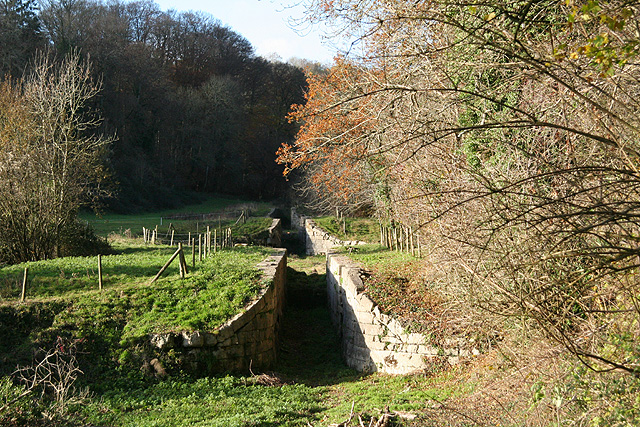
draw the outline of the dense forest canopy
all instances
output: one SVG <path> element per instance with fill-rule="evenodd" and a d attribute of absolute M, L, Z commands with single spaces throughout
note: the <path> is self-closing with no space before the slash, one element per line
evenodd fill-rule
<path fill-rule="evenodd" d="M 194 12 L 162 11 L 154 1 L 22 0 L 1 0 L 0 6 L 0 77 L 16 79 L 29 72 L 37 52 L 44 51 L 59 61 L 73 51 L 90 61 L 94 80 L 102 82 L 102 89 L 89 106 L 104 118 L 96 133 L 114 136 L 109 161 L 115 198 L 104 200 L 114 210 L 130 210 L 136 207 L 159 207 L 180 203 L 187 192 L 215 192 L 259 198 L 272 198 L 283 194 L 286 183 L 282 178 L 282 169 L 274 161 L 274 152 L 280 144 L 293 138 L 296 127 L 285 118 L 291 104 L 302 102 L 306 81 L 301 68 L 282 62 L 271 62 L 257 56 L 247 40 L 210 15 Z"/>

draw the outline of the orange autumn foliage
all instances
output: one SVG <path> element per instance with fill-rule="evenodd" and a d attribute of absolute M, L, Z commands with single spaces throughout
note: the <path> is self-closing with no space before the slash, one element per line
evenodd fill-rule
<path fill-rule="evenodd" d="M 300 123 L 300 129 L 293 144 L 283 144 L 277 151 L 277 162 L 286 165 L 285 176 L 297 169 L 305 169 L 309 175 L 307 181 L 319 193 L 336 197 L 344 203 L 348 203 L 364 190 L 367 179 L 367 166 L 361 162 L 367 157 L 368 150 L 365 139 L 376 121 L 367 108 L 366 95 L 369 91 L 363 89 L 362 85 L 364 81 L 363 70 L 339 57 L 335 64 L 326 75 L 308 75 L 308 90 L 305 96 L 306 101 L 305 105 L 294 105 L 288 119 Z"/>

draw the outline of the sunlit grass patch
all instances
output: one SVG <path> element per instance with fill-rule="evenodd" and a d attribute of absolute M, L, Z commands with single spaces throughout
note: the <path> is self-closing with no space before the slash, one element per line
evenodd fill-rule
<path fill-rule="evenodd" d="M 334 216 L 327 216 L 329 217 L 314 218 L 315 224 L 328 233 L 342 240 L 358 240 L 368 242 L 379 242 L 380 236 L 379 224 L 375 219 L 369 218 L 350 218 L 352 217 L 337 218 Z"/>

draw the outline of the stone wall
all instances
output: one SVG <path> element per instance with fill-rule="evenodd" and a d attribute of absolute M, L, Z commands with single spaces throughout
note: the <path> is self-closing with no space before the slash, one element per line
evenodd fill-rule
<path fill-rule="evenodd" d="M 314 255 L 325 254 L 333 248 L 341 246 L 352 246 L 366 244 L 366 242 L 356 241 L 344 241 L 332 236 L 317 226 L 313 220 L 304 216 L 298 215 L 294 207 L 291 210 L 291 219 L 292 227 L 298 230 L 301 239 L 305 241 L 306 255 Z"/>
<path fill-rule="evenodd" d="M 271 225 L 268 229 L 269 235 L 267 241 L 267 246 L 276 247 L 282 247 L 282 220 L 279 218 L 274 218 Z"/>
<path fill-rule="evenodd" d="M 407 332 L 398 321 L 383 313 L 379 309 L 364 292 L 364 286 L 360 276 L 360 269 L 348 258 L 329 252 L 327 256 L 327 279 L 329 306 L 333 322 L 337 328 L 342 342 L 342 352 L 347 365 L 359 371 L 366 372 L 379 371 L 392 374 L 405 374 L 428 370 L 434 364 L 448 363 L 452 365 L 457 364 L 461 358 L 480 353 L 475 349 L 469 349 L 467 343 L 462 340 L 451 339 L 438 346 L 428 342 L 422 334 Z"/>
<path fill-rule="evenodd" d="M 278 249 L 277 253 L 257 265 L 263 272 L 263 277 L 269 284 L 246 309 L 214 331 L 202 331 L 162 334 L 157 334 L 150 337 L 151 345 L 160 353 L 167 353 L 172 349 L 182 369 L 202 374 L 206 373 L 237 372 L 248 374 L 250 369 L 263 370 L 272 367 L 277 358 L 276 350 L 280 326 L 284 305 L 287 257 L 285 249 Z"/>

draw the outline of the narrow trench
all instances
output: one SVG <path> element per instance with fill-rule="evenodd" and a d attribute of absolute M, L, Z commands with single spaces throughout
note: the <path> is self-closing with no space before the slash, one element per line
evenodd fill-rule
<path fill-rule="evenodd" d="M 283 379 L 312 386 L 332 384 L 353 376 L 354 372 L 347 367 L 342 360 L 340 342 L 331 321 L 327 303 L 325 264 L 324 257 L 309 257 L 290 255 L 288 260 L 286 302 L 281 329 L 279 355 L 276 371 Z"/>

